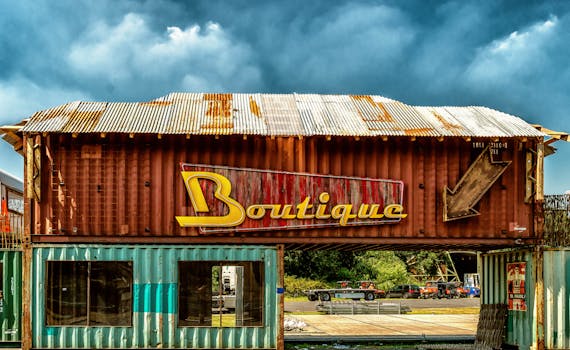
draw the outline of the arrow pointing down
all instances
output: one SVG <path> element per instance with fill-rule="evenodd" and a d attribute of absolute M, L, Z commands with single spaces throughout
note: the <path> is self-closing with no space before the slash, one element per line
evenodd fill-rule
<path fill-rule="evenodd" d="M 446 186 L 443 191 L 443 215 L 444 222 L 476 216 L 481 214 L 473 208 L 502 174 L 511 163 L 511 161 L 494 161 L 492 157 L 492 150 L 489 144 L 471 165 L 463 176 L 452 191 Z"/>

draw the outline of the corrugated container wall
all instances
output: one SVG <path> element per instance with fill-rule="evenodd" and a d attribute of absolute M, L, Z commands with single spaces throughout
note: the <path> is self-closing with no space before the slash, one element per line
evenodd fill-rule
<path fill-rule="evenodd" d="M 512 345 L 516 345 L 521 349 L 530 349 L 536 334 L 536 328 L 533 324 L 533 319 L 537 317 L 534 313 L 535 301 L 534 294 L 536 281 L 535 268 L 533 261 L 533 253 L 526 251 L 486 254 L 482 256 L 482 289 L 481 293 L 482 297 L 481 304 L 507 304 L 507 263 L 520 262 L 526 262 L 525 284 L 527 311 L 508 311 L 507 327 L 506 332 L 506 343 Z"/>
<path fill-rule="evenodd" d="M 40 245 L 33 249 L 32 307 L 33 348 L 73 348 L 77 349 L 112 348 L 275 348 L 278 329 L 277 277 L 276 273 L 277 255 L 277 248 L 258 246 L 158 246 L 144 245 L 134 246 L 68 245 L 50 246 Z M 123 261 L 132 263 L 132 279 L 133 305 L 132 326 L 46 326 L 46 261 Z M 244 261 L 262 261 L 264 266 L 263 305 L 263 326 L 257 327 L 180 327 L 178 318 L 179 310 L 179 276 L 178 265 L 179 261 L 216 261 L 221 262 Z"/>
<path fill-rule="evenodd" d="M 327 137 L 291 137 L 193 136 L 189 138 L 173 135 L 141 135 L 130 138 L 126 135 L 76 135 L 62 134 L 42 136 L 41 181 L 42 201 L 32 203 L 32 235 L 72 238 L 76 241 L 123 241 L 127 237 L 167 242 L 185 236 L 185 242 L 205 242 L 191 239 L 200 237 L 198 229 L 179 227 L 175 215 L 186 215 L 191 205 L 180 174 L 179 163 L 219 165 L 247 168 L 398 180 L 404 183 L 404 209 L 408 216 L 398 224 L 374 226 L 227 234 L 208 236 L 206 243 L 231 243 L 237 235 L 244 243 L 315 243 L 315 238 L 319 238 L 319 243 L 410 244 L 416 242 L 452 245 L 484 246 L 501 241 L 503 245 L 512 245 L 515 239 L 534 238 L 532 206 L 525 203 L 526 150 L 536 148 L 535 141 L 522 141 L 516 138 L 499 140 L 495 160 L 512 161 L 510 165 L 475 207 L 482 215 L 460 220 L 443 223 L 442 194 L 444 187 L 453 188 L 491 139 L 469 140 L 457 137 L 439 141 L 434 138 L 391 137 L 384 141 L 378 138 Z M 514 225 L 525 229 L 513 230 Z"/>
<path fill-rule="evenodd" d="M 0 299 L 0 346 L 4 341 L 9 343 L 21 341 L 21 315 L 22 311 L 21 306 L 22 265 L 21 252 L 13 251 L 0 250 L 0 288 L 2 296 Z"/>
<path fill-rule="evenodd" d="M 545 347 L 548 349 L 570 349 L 570 250 L 566 249 L 553 249 L 544 251 L 544 260 L 545 320 L 544 330 L 545 336 Z"/>

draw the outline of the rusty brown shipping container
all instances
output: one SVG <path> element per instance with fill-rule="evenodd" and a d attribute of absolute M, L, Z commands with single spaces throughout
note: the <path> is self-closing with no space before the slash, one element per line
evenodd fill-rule
<path fill-rule="evenodd" d="M 41 200 L 34 202 L 32 213 L 33 241 L 159 242 L 327 244 L 364 244 L 395 246 L 415 244 L 480 247 L 510 245 L 535 239 L 532 204 L 525 204 L 526 164 L 527 150 L 536 148 L 537 141 L 499 140 L 501 147 L 494 159 L 512 162 L 499 179 L 482 198 L 476 208 L 481 214 L 464 220 L 443 222 L 442 192 L 445 187 L 453 188 L 482 150 L 479 146 L 489 144 L 488 139 L 466 141 L 462 138 L 448 138 L 442 141 L 431 138 L 418 138 L 414 141 L 404 137 L 392 137 L 386 140 L 371 138 L 336 137 L 329 140 L 325 137 L 287 138 L 224 136 L 194 136 L 189 139 L 181 136 L 165 136 L 159 139 L 154 135 L 138 136 L 131 139 L 125 136 L 112 135 L 102 138 L 98 135 L 48 135 L 37 139 L 41 145 Z M 281 171 L 396 180 L 404 182 L 403 207 L 408 216 L 399 223 L 376 226 L 282 230 L 267 232 L 237 232 L 203 235 L 196 228 L 181 228 L 174 219 L 178 215 L 186 215 L 191 205 L 179 169 L 179 163 L 205 164 Z M 514 230 L 515 225 L 526 230 Z"/>
<path fill-rule="evenodd" d="M 131 103 L 75 102 L 36 113 L 20 128 L 10 126 L 8 130 L 16 139 L 12 144 L 22 150 L 26 159 L 26 191 L 31 242 L 188 243 L 285 244 L 289 247 L 344 249 L 377 248 L 393 249 L 466 247 L 481 250 L 533 243 L 542 238 L 540 213 L 536 211 L 535 190 L 541 196 L 543 151 L 546 134 L 516 117 L 483 107 L 414 107 L 380 96 L 233 94 L 198 94 L 174 93 L 149 102 Z M 270 203 L 299 210 L 292 221 L 281 221 L 257 230 L 267 219 L 244 223 L 247 230 L 229 229 L 218 232 L 182 225 L 176 217 L 198 216 L 194 197 L 190 198 L 181 171 L 181 164 L 230 167 L 246 171 L 271 172 L 273 180 L 260 184 L 258 179 L 226 174 L 225 180 L 233 184 L 232 196 L 244 190 L 259 201 L 243 210 L 251 220 Z M 347 224 L 348 214 L 341 222 L 305 225 L 304 209 L 317 207 L 318 189 L 326 192 L 324 198 L 338 214 L 351 203 L 365 214 L 371 195 L 371 178 L 402 184 L 383 189 L 377 207 L 395 209 L 403 214 L 398 220 L 372 224 Z M 333 188 L 322 187 L 315 176 L 335 177 Z M 310 176 L 309 180 L 290 180 L 296 176 Z"/>

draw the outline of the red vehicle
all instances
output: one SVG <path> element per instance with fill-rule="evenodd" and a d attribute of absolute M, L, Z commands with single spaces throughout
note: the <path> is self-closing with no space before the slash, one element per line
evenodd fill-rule
<path fill-rule="evenodd" d="M 438 286 L 438 281 L 427 281 L 424 286 L 420 288 L 421 296 L 421 298 L 433 298 L 437 297 L 438 289 L 437 284 Z"/>
<path fill-rule="evenodd" d="M 384 298 L 386 297 L 386 293 L 384 290 L 380 289 L 377 288 L 375 282 L 371 281 L 358 281 L 359 287 L 361 289 L 373 290 L 375 295 L 375 298 Z"/>

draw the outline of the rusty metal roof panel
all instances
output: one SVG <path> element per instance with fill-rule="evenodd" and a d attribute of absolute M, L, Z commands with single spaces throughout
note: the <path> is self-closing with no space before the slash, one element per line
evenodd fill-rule
<path fill-rule="evenodd" d="M 267 135 L 268 131 L 267 127 L 267 123 L 263 108 L 261 94 L 233 94 L 233 122 L 234 124 L 233 133 L 247 135 Z"/>
<path fill-rule="evenodd" d="M 118 103 L 109 103 L 105 111 L 102 115 L 98 124 L 94 131 L 99 133 L 112 132 L 116 132 L 116 129 L 126 133 L 130 132 L 131 119 L 136 118 L 136 114 L 131 112 L 134 110 L 135 104 L 131 103 L 120 102 Z"/>
<path fill-rule="evenodd" d="M 75 102 L 35 113 L 22 130 L 26 132 L 84 133 L 97 132 L 216 135 L 233 134 L 275 136 L 310 136 L 314 135 L 353 136 L 490 137 L 541 137 L 546 136 L 521 119 L 486 107 L 415 107 L 380 96 L 362 95 L 269 94 L 246 94 L 173 93 L 154 100 L 134 103 Z"/>
<path fill-rule="evenodd" d="M 166 133 L 173 134 L 183 133 L 184 134 L 199 134 L 200 124 L 201 126 L 201 115 L 205 114 L 205 107 L 203 103 L 203 94 L 199 93 L 174 93 L 167 96 L 169 101 L 173 102 L 173 107 L 171 111 L 173 115 L 167 128 Z"/>
<path fill-rule="evenodd" d="M 441 136 L 440 132 L 429 119 L 425 118 L 415 107 L 398 102 L 384 104 L 385 111 L 392 116 L 392 121 L 384 123 L 383 128 L 379 130 L 383 135 L 394 136 L 423 136 L 430 137 Z"/>
<path fill-rule="evenodd" d="M 82 102 L 73 110 L 68 111 L 66 123 L 61 128 L 61 132 L 68 133 L 89 133 L 94 132 L 100 120 L 100 119 L 106 108 L 107 103 L 101 102 Z"/>
<path fill-rule="evenodd" d="M 366 124 L 359 114 L 350 97 L 345 95 L 324 95 L 322 98 L 330 118 L 331 123 L 336 127 L 332 131 L 336 131 L 342 135 L 359 136 L 372 136 Z M 335 135 L 334 132 L 328 135 Z"/>
<path fill-rule="evenodd" d="M 444 108 L 440 107 L 415 107 L 414 109 L 430 124 L 433 126 L 433 135 L 429 136 L 474 136 L 468 126 L 462 123 L 462 121 L 451 114 Z"/>
<path fill-rule="evenodd" d="M 305 135 L 332 135 L 347 136 L 362 135 L 367 133 L 367 128 L 357 114 L 351 103 L 344 96 L 328 95 L 304 94 L 295 94 L 296 102 L 301 118 L 303 124 Z"/>
<path fill-rule="evenodd" d="M 69 120 L 69 115 L 78 108 L 81 102 L 77 101 L 69 103 L 46 110 L 37 112 L 30 118 L 30 123 L 23 128 L 23 132 L 33 131 L 34 132 L 63 132 L 62 130 L 64 126 Z"/>

